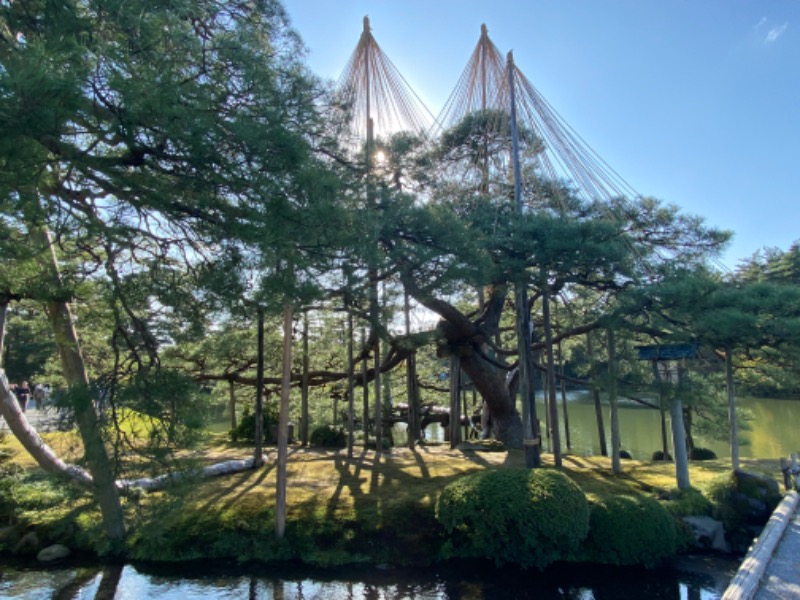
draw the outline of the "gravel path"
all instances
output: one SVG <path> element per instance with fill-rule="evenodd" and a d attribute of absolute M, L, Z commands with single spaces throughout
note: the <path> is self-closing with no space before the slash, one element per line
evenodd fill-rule
<path fill-rule="evenodd" d="M 37 431 L 42 432 L 54 431 L 58 429 L 59 416 L 57 410 L 51 406 L 43 410 L 32 408 L 28 408 L 25 414 L 28 421 Z M 10 433 L 8 426 L 4 419 L 0 416 L 0 432 Z"/>
<path fill-rule="evenodd" d="M 770 561 L 759 590 L 755 597 L 756 600 L 783 600 L 800 598 L 800 511 L 796 511 L 793 521 L 789 523 L 775 553 Z"/>

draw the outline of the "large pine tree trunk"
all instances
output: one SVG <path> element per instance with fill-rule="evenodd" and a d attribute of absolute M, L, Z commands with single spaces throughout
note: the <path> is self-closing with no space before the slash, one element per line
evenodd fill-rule
<path fill-rule="evenodd" d="M 502 287 L 494 290 L 487 304 L 486 315 L 479 327 L 449 303 L 439 300 L 421 292 L 410 277 L 402 276 L 403 284 L 419 303 L 440 315 L 439 331 L 453 351 L 458 351 L 462 370 L 467 374 L 484 401 L 490 415 L 492 436 L 510 448 L 523 449 L 523 424 L 514 397 L 506 381 L 507 370 L 494 364 L 488 358 L 493 352 L 485 341 L 485 335 L 496 332 L 508 292 Z M 538 420 L 530 424 L 535 429 L 531 443 L 538 443 Z M 538 444 L 535 448 L 536 455 L 539 451 Z"/>
<path fill-rule="evenodd" d="M 125 534 L 124 518 L 119 495 L 115 482 L 114 471 L 102 437 L 90 389 L 89 380 L 69 304 L 58 300 L 49 300 L 45 306 L 53 328 L 64 377 L 71 389 L 70 393 L 77 426 L 84 446 L 88 469 L 92 476 L 95 497 L 99 504 L 107 537 L 115 545 L 123 539 Z M 60 275 L 56 256 L 48 230 L 33 228 L 30 236 L 46 254 L 43 262 L 55 287 L 60 287 Z"/>
<path fill-rule="evenodd" d="M 523 447 L 523 428 L 522 419 L 505 380 L 505 372 L 474 353 L 461 357 L 461 368 L 468 375 L 489 408 L 491 416 L 491 431 L 494 438 L 504 443 L 507 447 L 519 449 Z"/>

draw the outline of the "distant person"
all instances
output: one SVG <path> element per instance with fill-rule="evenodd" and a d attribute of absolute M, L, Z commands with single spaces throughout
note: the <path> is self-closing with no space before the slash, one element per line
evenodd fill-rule
<path fill-rule="evenodd" d="M 27 381 L 23 381 L 16 389 L 16 395 L 22 412 L 26 412 L 27 406 L 31 391 L 28 385 Z"/>
<path fill-rule="evenodd" d="M 43 410 L 45 407 L 47 400 L 47 388 L 42 384 L 40 383 L 35 385 L 33 393 L 33 397 L 36 409 Z"/>

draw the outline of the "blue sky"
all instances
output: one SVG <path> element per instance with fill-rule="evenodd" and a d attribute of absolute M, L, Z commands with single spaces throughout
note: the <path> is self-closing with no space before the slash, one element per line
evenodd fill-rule
<path fill-rule="evenodd" d="M 482 22 L 502 53 L 513 49 L 516 65 L 584 140 L 637 191 L 680 206 L 684 211 L 704 217 L 709 225 L 733 231 L 735 236 L 722 262 L 731 268 L 763 247 L 787 248 L 800 234 L 800 0 L 492 0 L 285 0 L 293 24 L 308 47 L 307 63 L 314 72 L 327 79 L 337 79 L 360 37 L 363 17 L 368 14 L 375 39 L 434 115 L 440 113 L 479 38 Z"/>

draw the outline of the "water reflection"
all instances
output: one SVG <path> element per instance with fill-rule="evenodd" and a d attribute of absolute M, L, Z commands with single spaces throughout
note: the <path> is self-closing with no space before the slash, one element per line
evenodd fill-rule
<path fill-rule="evenodd" d="M 157 598 L 162 599 L 237 598 L 289 600 L 387 599 L 503 600 L 510 599 L 622 600 L 647 598 L 657 600 L 710 600 L 720 598 L 736 565 L 733 561 L 705 558 L 713 563 L 703 572 L 689 572 L 672 568 L 650 570 L 590 567 L 586 565 L 557 566 L 542 573 L 509 568 L 495 569 L 480 563 L 437 569 L 389 569 L 367 568 L 317 571 L 296 567 L 242 569 L 208 564 L 170 567 L 134 565 L 95 567 L 61 567 L 49 569 L 34 569 L 19 565 L 3 566 L 0 578 L 0 597 L 34 599 L 44 598 L 97 600 Z"/>

